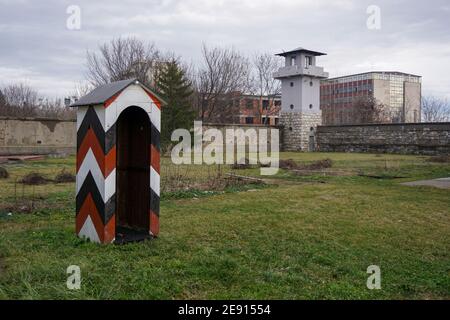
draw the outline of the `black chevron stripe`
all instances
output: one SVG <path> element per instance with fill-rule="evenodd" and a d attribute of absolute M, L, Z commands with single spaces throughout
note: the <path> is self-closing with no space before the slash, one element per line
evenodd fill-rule
<path fill-rule="evenodd" d="M 160 150 L 160 133 L 156 127 L 151 122 L 151 143 L 159 152 Z"/>
<path fill-rule="evenodd" d="M 159 216 L 160 210 L 160 198 L 151 188 L 150 191 L 150 209 L 158 216 Z"/>
<path fill-rule="evenodd" d="M 111 128 L 105 132 L 99 119 L 96 112 L 95 113 L 94 107 L 90 106 L 87 111 L 77 132 L 77 149 L 79 149 L 88 130 L 92 128 L 103 150 L 104 154 L 107 154 L 112 148 L 115 144 L 116 140 L 116 128 L 115 123 Z"/>
<path fill-rule="evenodd" d="M 101 217 L 103 224 L 106 225 L 115 213 L 116 196 L 115 194 L 105 203 L 104 203 L 91 172 L 89 172 L 84 181 L 83 184 L 76 197 L 76 211 L 77 216 L 82 206 L 85 201 L 88 194 L 91 194 L 97 210 Z"/>

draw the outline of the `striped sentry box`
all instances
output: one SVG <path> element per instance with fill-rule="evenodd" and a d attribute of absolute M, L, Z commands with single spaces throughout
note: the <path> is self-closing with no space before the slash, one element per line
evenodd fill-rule
<path fill-rule="evenodd" d="M 145 229 L 149 236 L 156 237 L 159 232 L 160 172 L 160 140 L 161 106 L 163 102 L 157 95 L 134 79 L 110 83 L 99 87 L 72 105 L 78 108 L 77 113 L 76 206 L 76 232 L 78 236 L 99 243 L 113 243 L 121 223 L 126 230 L 137 228 L 140 233 Z M 143 161 L 148 170 L 132 170 L 133 159 L 129 159 L 131 146 L 138 151 L 142 161 L 142 155 L 149 156 Z M 130 135 L 125 142 L 118 143 L 122 131 L 118 129 L 119 121 L 126 113 L 130 120 L 125 132 Z M 128 169 L 120 170 L 117 166 L 121 157 L 129 162 Z M 135 190 L 140 186 L 148 185 L 148 190 Z M 147 181 L 142 182 L 142 172 L 147 175 Z M 128 184 L 119 184 L 119 177 L 125 180 Z M 127 217 L 125 212 L 130 210 L 133 217 Z M 123 193 L 117 192 L 122 185 Z M 128 195 L 119 197 L 118 193 Z M 145 133 L 145 137 L 139 136 Z M 134 203 L 141 201 L 146 203 Z"/>

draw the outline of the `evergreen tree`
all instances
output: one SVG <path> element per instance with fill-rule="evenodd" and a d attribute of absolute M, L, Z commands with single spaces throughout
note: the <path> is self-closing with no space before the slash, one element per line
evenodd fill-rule
<path fill-rule="evenodd" d="M 193 92 L 191 83 L 187 78 L 184 71 L 176 60 L 172 60 L 163 66 L 161 71 L 156 81 L 156 87 L 158 92 L 162 99 L 164 99 L 167 104 L 162 108 L 161 141 L 161 146 L 162 150 L 166 150 L 171 143 L 171 135 L 173 131 L 178 128 L 184 128 L 189 130 L 192 126 L 195 118 L 195 114 L 191 106 L 191 97 Z"/>
<path fill-rule="evenodd" d="M 0 89 L 0 106 L 6 106 L 6 101 L 5 97 Z"/>

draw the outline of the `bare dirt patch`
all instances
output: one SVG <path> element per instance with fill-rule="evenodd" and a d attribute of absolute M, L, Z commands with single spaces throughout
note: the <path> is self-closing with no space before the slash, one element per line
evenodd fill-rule
<path fill-rule="evenodd" d="M 450 155 L 441 155 L 443 156 L 438 156 L 430 157 L 428 160 L 428 161 L 438 163 L 450 163 Z"/>
<path fill-rule="evenodd" d="M 307 164 L 299 164 L 295 162 L 295 161 L 291 159 L 285 160 L 280 160 L 279 164 L 280 168 L 290 170 L 319 170 L 324 169 L 331 168 L 333 164 L 332 160 L 327 158 L 327 159 L 320 160 Z"/>
<path fill-rule="evenodd" d="M 42 185 L 51 182 L 51 180 L 44 177 L 44 176 L 39 173 L 35 172 L 31 172 L 23 177 L 19 182 L 26 185 Z"/>

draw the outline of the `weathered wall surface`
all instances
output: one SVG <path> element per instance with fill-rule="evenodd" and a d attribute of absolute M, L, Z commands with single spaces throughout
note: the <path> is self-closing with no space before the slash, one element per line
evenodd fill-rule
<path fill-rule="evenodd" d="M 255 132 L 258 142 L 262 133 L 267 139 L 267 145 L 270 146 L 272 134 L 276 134 L 274 130 L 279 130 L 279 142 L 282 143 L 282 136 L 281 127 L 277 126 L 260 125 L 248 124 L 221 124 L 203 123 L 202 129 L 204 134 L 207 129 L 216 129 L 220 131 L 222 136 L 223 145 L 233 144 L 233 137 L 227 136 L 227 130 L 232 130 L 236 132 L 235 130 L 243 130 L 244 134 L 248 134 L 250 133 L 249 129 Z M 249 145 L 249 139 L 247 135 L 245 140 L 235 139 L 234 143 L 237 147 L 237 145 Z M 204 145 L 215 145 L 215 143 L 205 142 Z"/>
<path fill-rule="evenodd" d="M 50 119 L 16 118 L 4 117 L 0 117 L 0 155 L 42 154 L 74 154 L 76 151 L 76 121 L 66 121 Z"/>
<path fill-rule="evenodd" d="M 416 124 L 396 124 L 362 125 L 330 126 L 318 126 L 316 138 L 318 150 L 325 152 L 379 152 L 394 153 L 435 155 L 442 154 L 450 154 L 450 123 L 420 123 Z"/>

